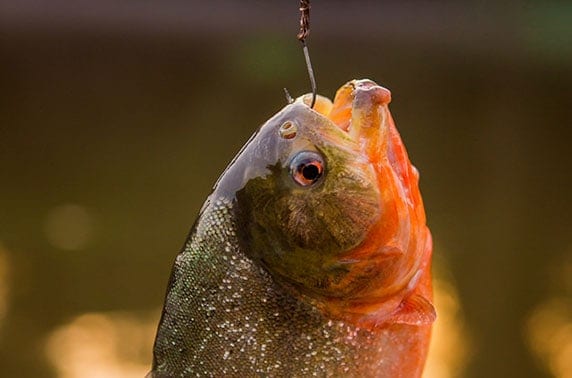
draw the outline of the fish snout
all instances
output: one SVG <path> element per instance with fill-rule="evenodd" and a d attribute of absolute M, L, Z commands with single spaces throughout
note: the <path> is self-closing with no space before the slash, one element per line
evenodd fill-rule
<path fill-rule="evenodd" d="M 386 88 L 378 85 L 374 82 L 368 79 L 361 80 L 355 80 L 349 83 L 353 87 L 354 97 L 352 106 L 354 111 L 366 111 L 373 107 L 387 105 L 391 102 L 391 92 Z"/>
<path fill-rule="evenodd" d="M 388 111 L 387 106 L 391 100 L 391 92 L 385 88 L 368 79 L 361 80 L 353 80 L 347 83 L 337 91 L 331 110 L 329 113 L 328 118 L 340 128 L 348 133 L 355 140 L 361 139 L 360 137 L 372 138 L 371 130 L 380 130 L 386 120 Z M 370 128 L 370 132 L 364 131 Z"/>

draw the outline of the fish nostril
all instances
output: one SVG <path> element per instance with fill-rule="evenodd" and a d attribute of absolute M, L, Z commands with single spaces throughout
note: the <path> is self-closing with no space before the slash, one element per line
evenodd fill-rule
<path fill-rule="evenodd" d="M 286 121 L 280 126 L 279 131 L 280 136 L 285 139 L 292 139 L 296 137 L 297 133 L 297 126 L 294 122 L 290 121 Z"/>

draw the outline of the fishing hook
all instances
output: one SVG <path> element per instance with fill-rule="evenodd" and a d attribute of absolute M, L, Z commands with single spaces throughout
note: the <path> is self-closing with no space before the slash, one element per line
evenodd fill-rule
<path fill-rule="evenodd" d="M 317 88 L 314 74 L 310 58 L 308 47 L 306 40 L 309 35 L 310 31 L 310 0 L 300 0 L 300 7 L 299 9 L 301 13 L 300 22 L 300 30 L 296 38 L 301 42 L 303 46 L 303 50 L 306 63 L 311 85 L 312 91 L 312 99 L 310 107 L 313 108 L 316 101 L 317 92 Z"/>
<path fill-rule="evenodd" d="M 294 98 L 292 97 L 287 89 L 288 88 L 282 88 L 284 89 L 284 93 L 288 104 L 292 104 L 294 102 Z"/>
<path fill-rule="evenodd" d="M 296 38 L 302 43 L 304 55 L 310 80 L 312 91 L 312 100 L 310 106 L 312 109 L 315 105 L 317 94 L 317 88 L 314 74 L 310 58 L 308 47 L 306 40 L 310 32 L 310 0 L 300 0 L 300 5 L 299 9 L 301 13 L 300 20 L 300 30 Z M 290 104 L 294 101 L 285 87 L 284 89 L 286 97 L 288 103 Z"/>

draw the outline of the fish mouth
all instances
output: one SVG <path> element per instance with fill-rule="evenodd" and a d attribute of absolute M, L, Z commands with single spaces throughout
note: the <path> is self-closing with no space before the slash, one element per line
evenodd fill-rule
<path fill-rule="evenodd" d="M 411 291 L 408 285 L 419 268 L 417 245 L 412 240 L 411 227 L 416 227 L 418 214 L 415 209 L 416 204 L 421 201 L 416 188 L 414 194 L 409 187 L 416 186 L 418 177 L 410 163 L 390 113 L 391 91 L 370 80 L 351 80 L 337 91 L 333 102 L 325 97 L 318 96 L 313 110 L 328 120 L 353 142 L 345 145 L 357 152 L 356 156 L 370 163 L 373 183 L 379 188 L 379 199 L 380 207 L 383 211 L 378 221 L 372 226 L 364 240 L 357 246 L 340 256 L 339 263 L 349 267 L 350 272 L 339 286 L 337 293 L 344 292 L 345 298 L 329 297 L 327 306 L 331 312 L 365 314 L 398 305 L 405 294 Z M 339 133 L 329 133 L 330 142 L 342 144 L 344 139 L 338 137 Z M 299 98 L 301 102 L 310 107 L 312 97 L 310 93 Z"/>
<path fill-rule="evenodd" d="M 349 81 L 337 91 L 333 102 L 326 97 L 318 95 L 313 110 L 330 120 L 336 126 L 347 133 L 353 140 L 358 141 L 365 147 L 379 144 L 387 128 L 386 124 L 389 116 L 388 105 L 391 100 L 391 92 L 385 88 L 368 79 Z M 310 106 L 312 99 L 312 94 L 307 94 L 299 98 L 303 103 Z"/>

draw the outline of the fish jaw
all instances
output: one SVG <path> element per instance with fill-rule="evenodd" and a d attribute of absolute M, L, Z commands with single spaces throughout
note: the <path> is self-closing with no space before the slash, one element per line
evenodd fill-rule
<path fill-rule="evenodd" d="M 388 106 L 391 101 L 391 92 L 385 88 L 368 79 L 352 80 L 341 87 L 337 92 L 333 102 L 326 98 L 318 95 L 314 109 L 328 119 L 346 133 L 354 141 L 361 146 L 362 154 L 372 162 L 378 162 L 384 158 L 387 153 L 388 142 L 391 142 L 390 132 L 397 133 Z M 311 95 L 307 94 L 296 100 L 307 105 L 311 104 Z M 408 162 L 401 162 L 405 166 Z"/>
<path fill-rule="evenodd" d="M 341 291 L 346 285 L 361 288 L 350 297 L 331 297 L 318 302 L 318 306 L 331 316 L 345 320 L 363 327 L 375 327 L 387 323 L 430 324 L 435 320 L 436 314 L 432 304 L 432 295 L 430 265 L 432 246 L 431 236 L 426 224 L 424 208 L 418 186 L 419 174 L 415 167 L 411 164 L 388 107 L 391 100 L 391 92 L 369 79 L 350 81 L 339 89 L 331 106 L 322 98 L 318 98 L 316 110 L 345 132 L 361 148 L 361 155 L 371 163 L 374 168 L 380 190 L 381 216 L 362 243 L 339 258 L 338 263 L 350 265 L 349 274 L 338 284 Z M 310 99 L 309 94 L 298 99 L 308 105 Z M 355 283 L 363 280 L 363 285 Z"/>

